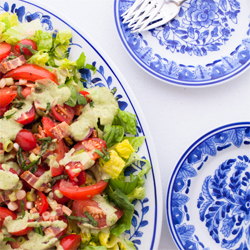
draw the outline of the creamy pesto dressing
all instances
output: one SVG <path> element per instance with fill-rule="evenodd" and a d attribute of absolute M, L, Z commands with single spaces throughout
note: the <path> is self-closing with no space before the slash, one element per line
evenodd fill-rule
<path fill-rule="evenodd" d="M 54 220 L 56 221 L 39 221 L 41 222 L 36 221 L 32 222 L 28 222 L 27 225 L 29 227 L 40 227 L 38 226 L 46 227 L 53 226 L 51 227 L 62 228 L 66 228 L 67 226 L 68 225 L 64 222 L 59 220 Z"/>
<path fill-rule="evenodd" d="M 91 159 L 89 154 L 85 152 L 81 152 L 81 153 L 74 154 L 75 150 L 73 147 L 69 152 L 65 154 L 65 157 L 61 160 L 60 160 L 59 164 L 64 166 L 68 164 L 70 162 L 79 162 L 83 165 L 83 169 L 85 170 L 89 168 L 94 165 L 95 161 Z"/>
<path fill-rule="evenodd" d="M 61 105 L 62 105 L 68 100 L 71 95 L 71 93 L 70 89 L 66 87 L 62 88 L 59 89 L 57 84 L 52 81 L 48 79 L 46 80 L 42 80 L 42 84 L 39 80 L 37 81 L 36 82 L 36 86 L 39 90 L 39 92 L 34 91 L 31 94 L 32 99 L 38 101 L 40 106 L 46 111 L 47 105 L 49 102 L 51 106 L 55 106 L 56 104 Z"/>
<path fill-rule="evenodd" d="M 0 119 L 0 142 L 3 143 L 7 140 L 9 139 L 13 141 L 14 141 L 18 132 L 22 129 L 23 125 L 18 123 L 11 117 L 10 119 L 5 119 L 7 118 Z"/>
<path fill-rule="evenodd" d="M 76 141 L 80 141 L 84 139 L 88 134 L 90 128 L 97 128 L 97 122 L 99 118 L 101 125 L 111 125 L 113 121 L 114 116 L 118 114 L 118 104 L 113 95 L 108 88 L 104 87 L 95 87 L 87 90 L 91 94 L 91 98 L 93 102 L 93 106 L 90 106 L 90 104 L 85 105 L 81 112 L 82 112 L 77 121 L 71 124 L 69 128 L 71 135 Z"/>
<path fill-rule="evenodd" d="M 8 170 L 3 169 L 5 170 L 0 170 L 0 189 L 3 190 L 9 190 L 13 189 L 17 185 L 19 181 L 19 177 L 15 174 L 12 173 Z M 8 165 L 2 164 L 6 166 Z"/>
<path fill-rule="evenodd" d="M 43 183 L 50 183 L 48 182 L 52 181 L 52 177 L 51 170 L 47 170 L 49 171 L 45 171 L 39 178 L 38 181 L 34 184 L 34 188 L 36 188 L 36 189 L 40 187 Z"/>

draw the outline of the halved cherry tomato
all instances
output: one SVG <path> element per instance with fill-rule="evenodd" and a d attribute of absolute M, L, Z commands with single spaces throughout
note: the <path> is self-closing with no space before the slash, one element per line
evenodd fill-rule
<path fill-rule="evenodd" d="M 0 61 L 4 58 L 8 56 L 11 50 L 11 45 L 7 43 L 3 42 L 1 42 L 0 45 Z"/>
<path fill-rule="evenodd" d="M 8 87 L 5 87 L 0 89 L 0 108 L 4 108 L 5 107 L 12 102 L 13 99 L 17 96 L 17 92 L 12 90 Z"/>
<path fill-rule="evenodd" d="M 65 121 L 66 123 L 70 124 L 70 123 L 72 120 L 74 116 L 74 109 L 71 107 L 65 104 L 63 105 L 65 106 L 58 105 L 54 105 L 56 106 L 52 107 L 52 111 L 57 120 L 61 121 L 61 122 Z"/>
<path fill-rule="evenodd" d="M 44 117 L 42 118 L 43 130 L 45 131 L 46 135 L 52 137 L 53 139 L 53 136 L 51 132 L 50 133 L 50 129 L 54 127 L 56 125 L 51 121 L 52 120 L 46 117 Z"/>
<path fill-rule="evenodd" d="M 29 131 L 24 129 L 23 129 L 19 131 L 16 137 L 16 138 L 15 142 L 18 143 L 21 148 L 26 151 L 29 151 L 35 148 L 36 146 L 36 139 L 34 135 Z"/>
<path fill-rule="evenodd" d="M 10 107 L 8 106 L 3 107 L 1 108 L 0 106 L 0 117 L 4 116 L 4 113 L 9 110 Z"/>
<path fill-rule="evenodd" d="M 106 142 L 103 140 L 99 138 L 88 138 L 82 141 L 77 143 L 74 147 L 75 151 L 83 149 L 87 152 L 91 154 L 94 149 L 98 149 L 98 150 L 102 151 L 102 148 L 106 148 Z M 100 158 L 100 155 L 96 153 L 92 154 L 92 160 L 97 160 L 95 159 Z"/>
<path fill-rule="evenodd" d="M 92 200 L 83 200 L 81 201 L 74 201 L 73 204 L 73 211 L 75 212 L 76 216 L 83 217 L 87 217 L 85 214 L 86 211 L 90 213 L 90 214 L 98 223 L 97 229 L 98 228 L 103 228 L 107 227 L 106 215 L 105 213 L 96 201 Z M 118 220 L 122 217 L 124 211 L 117 207 L 114 208 L 117 210 L 115 213 L 117 217 L 117 221 Z M 108 225 L 111 226 L 113 225 Z"/>
<path fill-rule="evenodd" d="M 64 204 L 70 200 L 68 197 L 64 196 L 61 198 L 57 196 L 55 191 L 56 191 L 58 190 L 59 192 L 59 187 L 60 181 L 57 181 L 53 187 L 52 186 L 53 198 L 54 200 L 61 204 Z"/>
<path fill-rule="evenodd" d="M 19 44 L 31 46 L 31 47 L 33 50 L 37 50 L 37 46 L 35 42 L 29 39 L 24 39 L 20 41 L 15 45 L 15 50 L 19 53 L 26 55 L 33 55 L 33 54 L 29 49 L 24 47 L 20 50 L 20 46 Z"/>
<path fill-rule="evenodd" d="M 36 193 L 35 207 L 41 216 L 46 210 L 47 212 L 48 206 L 48 202 L 46 197 L 42 192 L 38 191 Z"/>
<path fill-rule="evenodd" d="M 15 213 L 4 207 L 0 207 L 0 228 L 4 227 L 3 226 L 3 223 L 6 217 L 11 216 L 14 221 L 17 217 L 16 213 Z"/>
<path fill-rule="evenodd" d="M 81 187 L 74 185 L 71 183 L 64 180 L 61 180 L 59 187 L 59 189 L 63 195 L 73 200 L 83 200 L 90 199 L 94 196 L 100 194 L 104 191 L 108 184 L 109 183 L 103 180 L 102 180 L 97 183 L 96 184 L 84 187 Z"/>
<path fill-rule="evenodd" d="M 32 64 L 25 64 L 21 66 L 6 73 L 3 77 L 4 78 L 12 78 L 16 80 L 23 79 L 34 82 L 37 80 L 42 79 L 49 79 L 53 81 L 57 84 L 58 84 L 58 81 L 57 76 L 48 70 L 38 65 Z"/>
<path fill-rule="evenodd" d="M 13 232 L 8 232 L 11 234 L 16 236 L 20 236 L 25 235 L 34 229 L 32 228 L 34 227 L 27 227 L 23 229 L 22 230 Z"/>
<path fill-rule="evenodd" d="M 80 245 L 81 241 L 81 236 L 76 234 L 72 234 L 70 235 L 69 235 L 65 237 L 60 240 L 60 244 L 64 250 L 77 250 Z"/>
<path fill-rule="evenodd" d="M 35 116 L 35 110 L 33 106 L 32 107 L 30 110 L 30 111 L 24 113 L 17 119 L 15 121 L 21 124 L 25 125 L 32 122 L 34 120 Z"/>
<path fill-rule="evenodd" d="M 78 176 L 77 179 L 78 179 L 78 183 L 76 183 L 80 186 L 84 184 L 85 184 L 86 180 L 86 173 L 83 169 Z"/>
<path fill-rule="evenodd" d="M 57 149 L 54 151 L 57 155 L 56 161 L 59 163 L 60 160 L 64 158 L 66 150 L 66 147 L 63 141 L 63 140 L 58 141 L 60 142 L 56 142 L 57 146 Z M 59 167 L 52 167 L 51 170 L 52 177 L 60 175 L 64 170 L 64 166 L 63 166 L 59 164 Z"/>
<path fill-rule="evenodd" d="M 75 170 L 79 170 L 77 171 L 81 170 L 79 171 L 83 170 L 84 166 L 79 162 L 69 162 L 65 167 L 66 170 L 70 178 L 70 179 L 74 180 L 80 173 L 81 172 L 75 172 Z"/>

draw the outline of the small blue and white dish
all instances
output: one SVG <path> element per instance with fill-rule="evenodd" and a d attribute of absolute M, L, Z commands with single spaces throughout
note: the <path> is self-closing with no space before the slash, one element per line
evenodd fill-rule
<path fill-rule="evenodd" d="M 250 249 L 250 122 L 242 122 L 227 125 L 217 128 L 203 136 L 190 146 L 180 159 L 175 168 L 171 177 L 166 202 L 166 211 L 170 229 L 174 240 L 179 249 L 184 250 L 218 250 L 222 249 L 239 250 L 246 250 Z"/>
<path fill-rule="evenodd" d="M 188 0 L 182 4 L 181 9 L 177 17 L 170 22 L 158 28 L 138 33 L 132 33 L 127 24 L 123 24 L 121 16 L 127 9 L 133 5 L 134 0 L 115 0 L 115 10 L 114 8 L 116 26 L 121 40 L 126 50 L 136 63 L 149 73 L 159 79 L 171 84 L 188 87 L 210 86 L 222 83 L 237 76 L 248 68 L 250 64 L 250 0 Z"/>

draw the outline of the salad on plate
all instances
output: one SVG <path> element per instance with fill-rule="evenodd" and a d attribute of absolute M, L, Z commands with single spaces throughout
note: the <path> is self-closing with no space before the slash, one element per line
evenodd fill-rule
<path fill-rule="evenodd" d="M 87 64 L 84 51 L 75 62 L 69 59 L 70 46 L 72 35 L 70 30 L 56 30 L 52 32 L 44 31 L 39 20 L 35 20 L 28 23 L 20 23 L 16 14 L 5 13 L 0 15 L 0 118 L 0 249 L 41 250 L 45 249 L 72 250 L 136 249 L 133 243 L 125 238 L 123 233 L 130 228 L 134 210 L 133 200 L 145 197 L 144 176 L 151 168 L 150 163 L 136 153 L 146 138 L 137 136 L 136 116 L 129 112 L 120 110 L 115 96 L 116 88 L 111 90 L 105 87 L 84 88 L 84 80 L 78 70 L 87 69 L 95 73 L 96 69 L 94 65 Z M 146 163 L 137 175 L 131 173 L 128 179 L 124 173 L 127 167 L 138 160 Z"/>

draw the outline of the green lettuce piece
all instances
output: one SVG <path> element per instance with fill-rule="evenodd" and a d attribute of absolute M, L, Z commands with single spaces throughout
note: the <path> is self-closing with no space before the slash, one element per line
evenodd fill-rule
<path fill-rule="evenodd" d="M 15 14 L 11 14 L 7 12 L 6 12 L 0 15 L 0 29 L 1 33 L 2 33 L 11 27 L 15 26 L 19 24 L 18 18 L 16 14 L 15 12 Z"/>
<path fill-rule="evenodd" d="M 67 57 L 68 55 L 68 50 L 70 42 L 71 37 L 72 39 L 72 34 L 70 30 L 59 30 L 57 34 L 55 39 L 54 40 L 54 56 L 59 59 L 63 59 Z"/>
<path fill-rule="evenodd" d="M 120 240 L 119 244 L 121 247 L 121 249 L 128 250 L 136 250 L 136 249 L 133 242 L 130 241 L 126 239 L 122 240 Z"/>
<path fill-rule="evenodd" d="M 85 56 L 84 52 L 82 52 L 79 57 L 76 61 L 76 67 L 77 69 L 81 69 L 84 68 L 86 60 L 86 56 Z"/>
<path fill-rule="evenodd" d="M 35 35 L 32 37 L 31 38 L 37 45 L 37 49 L 38 51 L 42 50 L 46 51 L 50 51 L 52 47 L 52 37 L 51 33 L 44 31 L 40 30 L 36 30 Z"/>
<path fill-rule="evenodd" d="M 136 152 L 137 152 L 139 148 L 143 143 L 145 140 L 145 136 L 142 136 L 138 137 L 124 137 L 124 140 L 127 139 Z"/>
<path fill-rule="evenodd" d="M 133 114 L 129 112 L 125 111 L 123 111 L 119 109 L 118 114 L 118 115 L 114 117 L 113 124 L 114 125 L 119 125 L 124 127 L 125 132 L 135 135 L 137 134 L 136 125 L 137 125 L 136 120 L 136 116 Z"/>
<path fill-rule="evenodd" d="M 139 180 L 138 176 L 131 174 L 130 177 L 130 181 L 128 182 L 121 180 L 115 179 L 111 179 L 109 180 L 109 184 L 112 188 L 113 190 L 120 189 L 122 190 L 124 194 L 128 195 L 129 194 L 137 187 L 138 181 Z"/>
<path fill-rule="evenodd" d="M 143 167 L 142 169 L 137 175 L 139 179 L 138 184 L 138 186 L 143 186 L 145 182 L 144 178 L 143 178 L 145 174 L 146 174 L 150 171 L 151 167 L 151 165 L 148 160 L 144 159 L 141 158 L 137 153 L 133 152 L 130 156 L 128 160 L 125 165 L 125 168 L 137 161 L 145 162 L 146 163 Z"/>
<path fill-rule="evenodd" d="M 109 148 L 118 143 L 122 141 L 124 136 L 124 128 L 122 126 L 116 125 L 107 125 L 104 127 L 104 131 L 103 138 L 106 142 L 107 148 Z"/>
<path fill-rule="evenodd" d="M 136 187 L 132 192 L 127 195 L 128 198 L 130 202 L 131 202 L 136 199 L 143 199 L 145 196 L 145 188 L 143 187 Z"/>
<path fill-rule="evenodd" d="M 2 41 L 4 41 L 12 45 L 14 45 L 21 40 L 26 38 L 30 38 L 33 36 L 30 34 L 26 32 L 33 29 L 35 30 L 39 30 L 42 29 L 41 25 L 40 20 L 36 19 L 36 20 L 26 23 L 21 23 L 15 26 L 10 27 L 7 31 L 3 33 L 2 37 Z"/>
<path fill-rule="evenodd" d="M 40 66 L 45 67 L 46 62 L 49 60 L 49 56 L 48 53 L 45 52 L 41 50 L 42 51 L 39 51 L 28 59 L 27 62 L 30 63 L 35 64 Z"/>
<path fill-rule="evenodd" d="M 131 226 L 131 221 L 133 217 L 134 207 L 135 206 L 131 203 L 130 202 L 125 194 L 120 189 L 116 189 L 114 192 L 110 186 L 108 186 L 108 187 L 106 190 L 110 200 L 114 202 L 116 206 L 117 206 L 123 210 L 123 215 L 118 221 L 115 226 L 111 231 L 112 234 L 118 237 L 120 236 L 120 234 L 127 230 L 129 230 Z"/>

